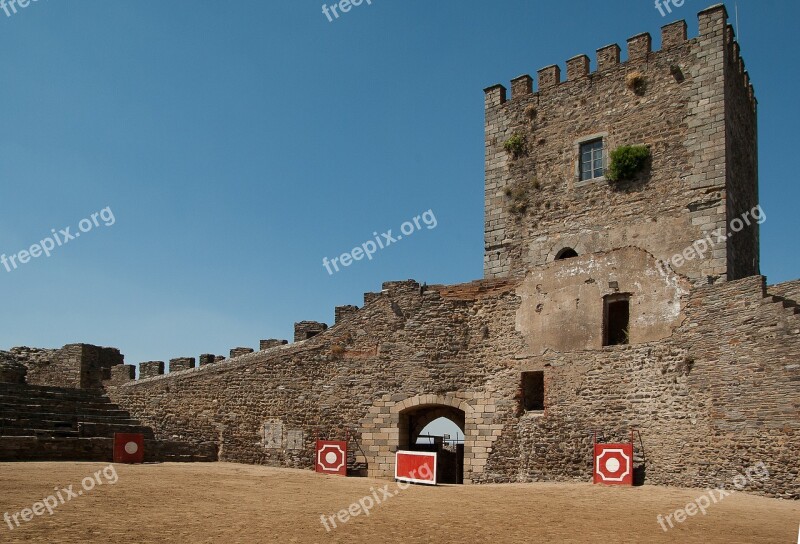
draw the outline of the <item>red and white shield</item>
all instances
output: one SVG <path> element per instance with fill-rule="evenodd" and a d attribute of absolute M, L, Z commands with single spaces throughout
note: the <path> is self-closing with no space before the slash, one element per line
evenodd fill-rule
<path fill-rule="evenodd" d="M 594 449 L 594 483 L 600 483 L 614 485 L 633 485 L 633 448 L 632 444 L 595 444 Z"/>
<path fill-rule="evenodd" d="M 316 472 L 328 474 L 334 474 L 346 476 L 347 466 L 347 443 L 344 441 L 332 441 L 316 440 Z"/>

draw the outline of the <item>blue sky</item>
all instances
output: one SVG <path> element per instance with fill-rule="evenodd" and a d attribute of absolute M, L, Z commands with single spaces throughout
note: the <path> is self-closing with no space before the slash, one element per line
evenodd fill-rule
<path fill-rule="evenodd" d="M 691 37 L 697 34 L 697 13 L 711 3 L 689 0 L 671 16 L 663 19 L 650 0 L 556 2 L 449 0 L 371 0 L 329 23 L 318 0 L 257 1 L 39 0 L 9 17 L 0 11 L 0 48 L 3 52 L 3 83 L 0 87 L 0 252 L 12 255 L 48 236 L 109 206 L 116 222 L 98 227 L 9 273 L 0 267 L 0 350 L 21 344 L 50 348 L 77 341 L 119 347 L 129 363 L 210 353 L 225 354 L 234 346 L 257 347 L 259 338 L 291 338 L 293 322 L 308 319 L 332 323 L 334 305 L 362 304 L 362 292 L 379 290 L 383 281 L 413 278 L 430 283 L 456 283 L 481 278 L 483 243 L 483 88 L 512 78 L 585 52 L 593 59 L 596 48 L 650 30 L 658 47 L 660 26 L 681 18 L 688 20 Z M 785 172 L 796 152 L 798 61 L 793 55 L 800 2 L 739 1 L 741 47 L 760 102 L 761 203 L 769 218 L 762 228 L 762 270 L 772 283 L 800 277 L 796 238 L 800 225 L 795 207 L 800 191 L 795 171 Z M 321 259 L 335 256 L 430 209 L 438 223 L 330 276 Z"/>

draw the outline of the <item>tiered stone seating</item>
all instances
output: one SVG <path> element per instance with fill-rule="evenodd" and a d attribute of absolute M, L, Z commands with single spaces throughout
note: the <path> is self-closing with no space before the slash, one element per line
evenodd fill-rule
<path fill-rule="evenodd" d="M 216 450 L 211 444 L 200 448 L 175 442 L 156 440 L 152 429 L 131 418 L 130 414 L 116 405 L 101 391 L 0 383 L 0 461 L 30 461 L 37 460 L 60 461 L 108 461 L 112 459 L 114 433 L 142 433 L 145 438 L 145 450 L 146 460 L 195 461 L 216 461 Z"/>

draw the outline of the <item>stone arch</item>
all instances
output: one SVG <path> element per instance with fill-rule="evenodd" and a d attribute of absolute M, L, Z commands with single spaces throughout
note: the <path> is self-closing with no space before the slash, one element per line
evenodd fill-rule
<path fill-rule="evenodd" d="M 558 240 L 551 248 L 545 262 L 550 263 L 560 259 L 561 253 L 567 250 L 571 250 L 579 256 L 584 255 L 590 252 L 583 241 L 576 235 L 571 236 L 566 236 Z"/>
<path fill-rule="evenodd" d="M 571 258 L 578 257 L 579 255 L 576 250 L 570 247 L 565 247 L 558 251 L 555 257 L 555 260 L 563 260 Z"/>
<path fill-rule="evenodd" d="M 419 417 L 414 419 L 413 427 L 409 429 L 410 433 L 409 440 L 413 443 L 416 436 L 417 438 L 427 425 L 441 417 L 445 417 L 457 425 L 463 434 L 465 429 L 465 417 L 464 412 L 456 408 L 448 406 L 439 406 L 433 409 L 423 410 Z"/>
<path fill-rule="evenodd" d="M 471 483 L 475 474 L 482 471 L 485 464 L 486 453 L 478 454 L 479 460 L 474 457 L 476 442 L 480 439 L 478 425 L 491 422 L 484 420 L 484 414 L 475 410 L 465 399 L 451 394 L 423 394 L 394 401 L 399 395 L 387 394 L 373 404 L 368 413 L 362 420 L 362 444 L 368 466 L 369 477 L 390 478 L 394 477 L 394 457 L 397 450 L 407 445 L 414 430 L 408 428 L 408 416 L 412 414 L 421 415 L 420 420 L 429 422 L 445 413 L 447 418 L 457 417 L 456 424 L 463 425 L 464 437 L 464 450 L 463 473 L 464 483 Z"/>

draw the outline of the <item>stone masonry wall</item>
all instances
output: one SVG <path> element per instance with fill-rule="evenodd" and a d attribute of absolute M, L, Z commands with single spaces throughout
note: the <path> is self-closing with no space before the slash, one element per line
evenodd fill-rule
<path fill-rule="evenodd" d="M 122 364 L 124 358 L 117 349 L 100 347 L 87 344 L 68 344 L 59 349 L 43 349 L 23 347 L 11 348 L 10 352 L 28 368 L 27 384 L 36 385 L 94 389 L 101 388 L 103 380 L 110 378 L 111 367 Z"/>
<path fill-rule="evenodd" d="M 479 406 L 491 405 L 491 411 L 481 412 L 480 424 L 490 424 L 494 417 L 494 406 L 514 401 L 501 398 L 477 402 L 492 395 L 483 388 L 493 370 L 491 363 L 464 373 L 466 365 L 487 359 L 489 354 L 510 353 L 521 345 L 513 326 L 516 299 L 503 281 L 477 301 L 472 293 L 463 300 L 454 288 L 444 288 L 448 298 L 432 287 L 423 292 L 416 282 L 395 282 L 383 285 L 387 291 L 340 325 L 301 343 L 243 356 L 222 365 L 211 365 L 141 380 L 108 389 L 111 397 L 155 430 L 158 438 L 202 442 L 213 440 L 220 443 L 220 459 L 306 468 L 312 467 L 314 435 L 343 438 L 351 430 L 367 455 L 371 473 L 378 474 L 376 458 L 389 456 L 391 446 L 372 442 L 386 439 L 362 433 L 376 422 L 365 422 L 371 408 L 388 395 L 408 399 L 428 394 L 443 396 L 450 393 Z M 482 451 L 468 452 L 470 470 L 479 471 L 488 457 L 488 447 Z M 490 319 L 494 306 L 507 308 L 502 319 Z"/>
<path fill-rule="evenodd" d="M 743 216 L 759 204 L 758 183 L 757 107 L 753 89 L 732 28 L 729 24 L 726 34 L 725 69 L 726 164 L 729 197 L 727 201 L 728 224 L 730 232 L 731 221 L 741 221 Z M 752 224 L 727 239 L 728 279 L 738 279 L 760 273 L 759 260 L 760 251 L 759 234 L 759 224 L 750 218 Z"/>
<path fill-rule="evenodd" d="M 727 13 L 722 5 L 700 12 L 700 36 L 687 41 L 685 21 L 662 28 L 662 51 L 652 53 L 650 35 L 644 34 L 628 39 L 628 61 L 619 63 L 619 46 L 613 45 L 598 49 L 598 71 L 589 74 L 587 57 L 579 56 L 567 61 L 567 81 L 562 83 L 559 66 L 546 67 L 538 72 L 538 92 L 532 92 L 532 78 L 523 75 L 513 81 L 510 100 L 503 85 L 486 88 L 485 278 L 523 275 L 527 269 L 553 261 L 560 250 L 569 246 L 581 255 L 635 244 L 665 262 L 713 230 L 726 227 L 726 217 L 753 202 L 754 159 L 730 158 L 725 153 L 750 153 L 755 145 L 754 102 L 749 82 L 725 64 L 727 29 Z M 605 153 L 622 145 L 648 144 L 652 155 L 651 165 L 637 181 L 613 186 L 604 179 L 579 181 L 578 159 L 580 142 L 603 137 Z M 688 260 L 678 271 L 699 284 L 725 277 L 729 266 L 726 243 L 714 238 L 711 250 L 701 259 Z M 731 242 L 736 278 L 753 270 L 755 230 Z M 504 149 L 504 143 L 515 134 L 524 138 L 525 145 L 518 157 Z M 644 77 L 645 89 L 638 94 L 627 85 L 629 75 Z M 727 188 L 735 204 L 726 201 L 726 173 L 740 167 Z M 730 129 L 726 138 L 726 125 L 741 122 L 743 126 Z M 726 93 L 732 94 L 727 110 Z"/>
<path fill-rule="evenodd" d="M 183 370 L 187 370 L 195 367 L 196 361 L 194 357 L 182 357 L 180 358 L 176 358 L 170 359 L 169 364 L 169 372 L 174 372 Z"/>
<path fill-rule="evenodd" d="M 688 301 L 683 324 L 669 341 L 631 346 L 614 346 L 592 351 L 548 352 L 544 356 L 524 358 L 520 370 L 542 370 L 545 374 L 545 411 L 525 413 L 505 426 L 483 477 L 490 482 L 591 478 L 592 431 L 601 430 L 608 440 L 627 441 L 630 428 L 641 429 L 646 455 L 646 482 L 699 487 L 719 485 L 758 462 L 765 462 L 770 472 L 770 480 L 753 484 L 748 490 L 788 498 L 800 498 L 799 464 L 800 452 L 800 364 L 800 318 L 795 307 L 788 308 L 766 296 L 763 277 L 758 276 L 696 290 Z M 514 371 L 496 376 L 495 383 L 509 390 L 518 378 Z"/>
<path fill-rule="evenodd" d="M 79 375 L 68 368 L 64 368 L 55 362 L 55 355 L 57 350 L 51 349 L 30 348 L 22 345 L 22 347 L 13 347 L 9 351 L 16 359 L 27 367 L 27 383 L 34 385 L 53 385 L 57 382 L 63 383 L 69 385 L 79 383 Z"/>
<path fill-rule="evenodd" d="M 770 294 L 780 296 L 791 300 L 800 304 L 800 279 L 792 281 L 774 285 L 768 287 L 768 291 Z"/>
<path fill-rule="evenodd" d="M 219 459 L 300 468 L 312 468 L 314 435 L 342 439 L 351 432 L 357 462 L 365 463 L 371 476 L 391 478 L 394 450 L 408 446 L 407 416 L 434 412 L 461 414 L 465 422 L 465 483 L 547 480 L 589 480 L 591 472 L 591 432 L 600 428 L 607 439 L 626 440 L 632 426 L 641 430 L 646 456 L 646 482 L 701 487 L 714 484 L 761 460 L 770 468 L 771 480 L 754 484 L 748 491 L 783 497 L 800 497 L 797 478 L 800 426 L 797 384 L 800 380 L 800 316 L 765 294 L 763 278 L 757 277 L 694 289 L 686 299 L 681 325 L 665 340 L 591 350 L 530 353 L 516 323 L 522 300 L 516 293 L 520 283 L 512 280 L 487 280 L 462 285 L 421 287 L 414 282 L 389 282 L 384 292 L 340 324 L 304 342 L 244 356 L 223 365 L 210 365 L 108 388 L 111 398 L 157 432 L 157 438 L 220 444 Z M 545 372 L 545 410 L 525 413 L 519 398 L 521 371 Z"/>

